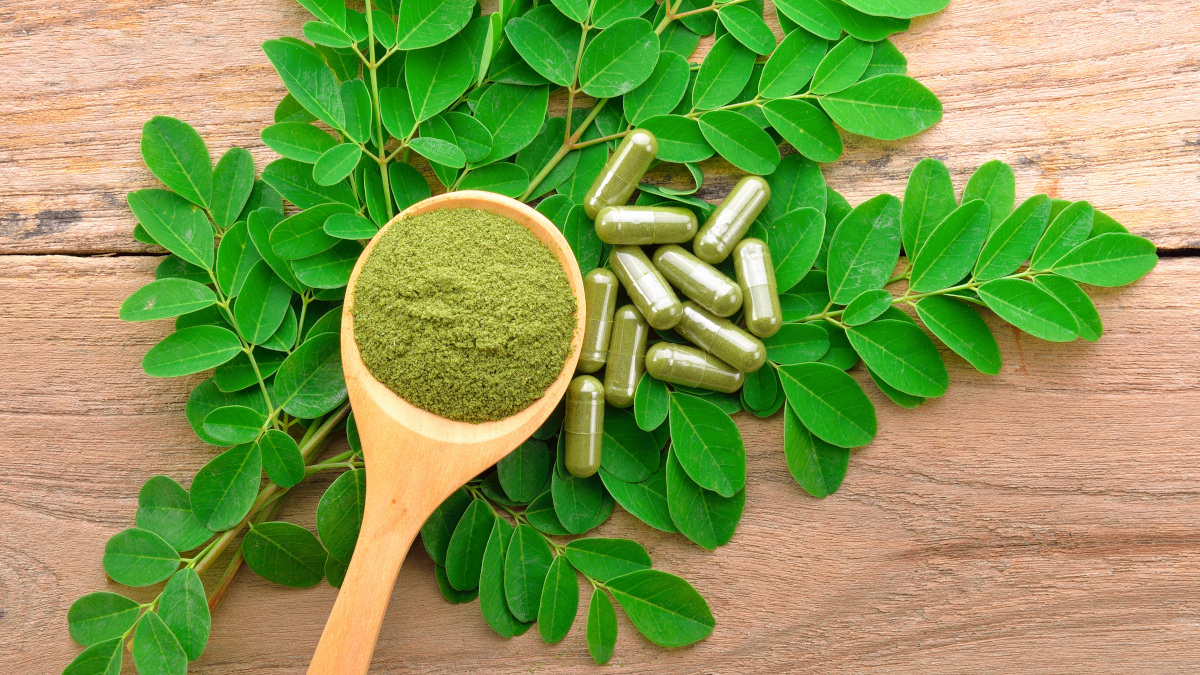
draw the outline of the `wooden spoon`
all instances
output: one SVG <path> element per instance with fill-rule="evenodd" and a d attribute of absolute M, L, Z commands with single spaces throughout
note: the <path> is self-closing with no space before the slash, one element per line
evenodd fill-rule
<path fill-rule="evenodd" d="M 309 675 L 359 675 L 367 673 L 378 634 L 403 559 L 425 520 L 451 493 L 508 454 L 525 440 L 547 419 L 566 391 L 579 358 L 586 319 L 581 274 L 570 247 L 555 225 L 535 210 L 513 199 L 482 191 L 462 191 L 435 196 L 410 207 L 382 228 L 361 254 L 348 282 L 341 328 L 342 364 L 366 463 L 367 477 L 364 516 L 354 555 L 308 671 Z M 352 310 L 357 277 L 378 239 L 395 221 L 437 209 L 465 207 L 486 210 L 509 218 L 526 227 L 557 256 L 578 304 L 576 328 L 569 355 L 560 374 L 542 397 L 523 410 L 503 420 L 474 424 L 450 420 L 407 403 L 368 372 L 355 342 Z"/>

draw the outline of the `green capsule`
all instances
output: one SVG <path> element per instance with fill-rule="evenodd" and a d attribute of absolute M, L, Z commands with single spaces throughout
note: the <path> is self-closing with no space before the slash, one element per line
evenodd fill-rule
<path fill-rule="evenodd" d="M 701 260 L 678 245 L 670 244 L 658 247 L 652 258 L 652 262 L 665 278 L 686 296 L 717 316 L 726 317 L 733 315 L 742 305 L 743 298 L 742 291 L 738 284 L 711 265 Z"/>
<path fill-rule="evenodd" d="M 627 202 L 657 154 L 658 146 L 657 140 L 651 132 L 641 129 L 634 129 L 626 135 L 595 180 L 584 198 L 583 205 L 588 218 L 595 219 L 600 211 L 606 207 L 623 205 Z"/>
<path fill-rule="evenodd" d="M 650 374 L 657 379 L 670 383 L 728 393 L 734 392 L 741 388 L 745 378 L 744 373 L 714 356 L 693 346 L 663 342 L 659 342 L 650 347 L 646 355 L 645 367 Z"/>
<path fill-rule="evenodd" d="M 659 206 L 611 206 L 600 211 L 595 221 L 596 234 L 606 243 L 639 245 L 691 242 L 698 229 L 698 222 L 694 213 L 688 208 Z"/>
<path fill-rule="evenodd" d="M 585 275 L 583 281 L 585 304 L 585 311 L 587 318 L 578 370 L 585 373 L 593 373 L 605 366 L 613 325 L 613 313 L 615 308 L 618 289 L 617 277 L 609 269 L 597 268 Z"/>
<path fill-rule="evenodd" d="M 740 328 L 727 319 L 713 315 L 693 301 L 683 302 L 683 312 L 680 322 L 675 328 L 676 332 L 703 349 L 743 372 L 753 372 L 764 366 L 766 359 L 766 347 L 761 341 Z"/>
<path fill-rule="evenodd" d="M 730 253 L 769 201 L 771 192 L 769 184 L 760 176 L 747 176 L 738 182 L 726 198 L 714 210 L 699 231 L 693 244 L 693 250 L 696 256 L 705 261 L 714 264 L 722 262 Z"/>
<path fill-rule="evenodd" d="M 647 257 L 640 247 L 631 245 L 618 245 L 613 248 L 609 258 L 610 265 L 633 302 L 649 324 L 654 328 L 660 330 L 672 328 L 677 324 L 682 313 L 682 304 L 663 276 Z"/>
<path fill-rule="evenodd" d="M 649 326 L 639 311 L 632 305 L 626 305 L 616 310 L 613 321 L 613 334 L 609 349 L 604 384 L 606 401 L 611 405 L 622 408 L 628 407 L 633 404 L 635 390 L 644 371 L 644 363 L 649 331 Z"/>
<path fill-rule="evenodd" d="M 565 397 L 564 432 L 564 461 L 566 469 L 574 476 L 586 478 L 595 474 L 601 464 L 605 399 L 604 386 L 597 378 L 589 375 L 582 375 L 574 378 L 568 387 Z"/>
<path fill-rule="evenodd" d="M 768 245 L 755 237 L 741 240 L 735 248 L 733 254 L 736 274 L 744 299 L 744 315 L 747 327 L 752 334 L 761 338 L 767 338 L 777 333 L 782 324 L 782 313 L 772 259 Z"/>

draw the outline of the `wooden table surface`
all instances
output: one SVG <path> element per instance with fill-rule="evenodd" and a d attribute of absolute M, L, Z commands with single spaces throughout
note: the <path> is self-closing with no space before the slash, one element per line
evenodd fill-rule
<path fill-rule="evenodd" d="M 712 553 L 648 528 L 619 511 L 600 532 L 644 541 L 658 566 L 688 578 L 709 601 L 719 624 L 710 638 L 692 647 L 665 651 L 646 642 L 623 617 L 613 673 L 870 672 L 1174 673 L 1200 669 L 1200 140 L 1200 6 L 1190 0 L 954 0 L 948 10 L 896 38 L 911 68 L 945 102 L 945 121 L 917 138 L 888 144 L 850 139 L 844 160 L 825 169 L 829 182 L 855 202 L 882 191 L 900 194 L 912 163 L 927 155 L 946 160 L 960 187 L 974 167 L 994 157 L 1015 165 L 1019 197 L 1039 192 L 1089 201 L 1156 243 L 1164 257 L 1155 271 L 1131 287 L 1095 293 L 1107 332 L 1099 343 L 1047 344 L 993 322 L 1006 363 L 999 377 L 984 377 L 951 356 L 951 391 L 914 411 L 899 410 L 874 393 L 882 429 L 873 445 L 854 453 L 843 489 L 823 501 L 805 496 L 784 468 L 781 419 L 740 419 L 749 455 L 748 507 L 732 543 Z M 79 595 L 107 587 L 99 559 L 107 537 L 133 524 L 138 486 L 159 472 L 185 481 L 214 454 L 191 433 L 181 412 L 193 380 L 159 380 L 142 375 L 139 359 L 169 328 L 169 323 L 125 324 L 115 318 L 120 301 L 151 278 L 159 255 L 134 241 L 124 193 L 155 183 L 138 156 L 140 126 L 151 114 L 171 114 L 194 123 L 215 153 L 235 144 L 251 148 L 261 169 L 272 156 L 257 139 L 283 89 L 257 45 L 278 35 L 299 35 L 305 13 L 291 1 L 89 0 L 67 3 L 4 0 L 0 19 L 0 433 L 0 673 L 56 673 L 80 650 L 67 637 L 65 611 Z M 417 550 L 404 565 L 374 661 L 377 673 L 574 672 L 591 668 L 578 622 L 564 643 L 545 647 L 534 631 L 508 642 L 492 635 L 475 605 L 453 606 L 440 599 L 426 554 Z M 283 590 L 244 571 L 215 617 L 210 646 L 192 673 L 303 673 L 336 591 L 325 584 L 306 590 Z M 300 489 L 284 512 L 309 526 L 322 485 Z M 706 195 L 715 200 L 734 179 L 730 166 L 710 162 Z"/>

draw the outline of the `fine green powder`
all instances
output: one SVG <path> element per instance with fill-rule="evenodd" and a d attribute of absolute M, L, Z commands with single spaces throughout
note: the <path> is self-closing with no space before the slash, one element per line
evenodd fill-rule
<path fill-rule="evenodd" d="M 379 380 L 412 404 L 450 419 L 474 423 L 505 418 L 529 406 L 555 381 L 567 359 L 575 327 L 576 302 L 558 259 L 529 230 L 510 219 L 480 209 L 441 209 L 395 222 L 376 243 L 358 278 L 352 311 L 356 341 L 368 370 Z"/>

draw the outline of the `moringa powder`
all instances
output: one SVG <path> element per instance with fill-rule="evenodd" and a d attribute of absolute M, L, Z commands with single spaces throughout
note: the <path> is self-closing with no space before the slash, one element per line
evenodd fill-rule
<path fill-rule="evenodd" d="M 475 423 L 505 418 L 524 409 L 541 396 L 560 373 L 567 358 L 575 327 L 576 301 L 557 257 L 527 229 L 510 219 L 483 210 L 462 208 L 438 210 L 394 222 L 376 243 L 358 278 L 352 309 L 356 342 L 371 374 L 411 404 L 450 419 Z"/>

